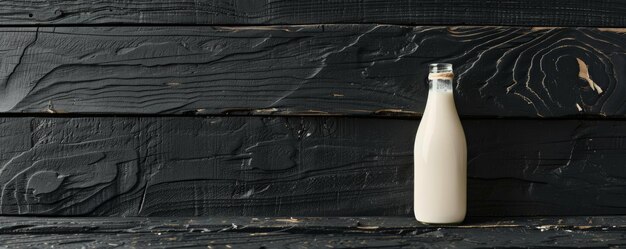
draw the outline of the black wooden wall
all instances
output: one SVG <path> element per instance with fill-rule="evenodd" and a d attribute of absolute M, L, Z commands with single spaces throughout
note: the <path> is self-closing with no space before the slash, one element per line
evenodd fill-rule
<path fill-rule="evenodd" d="M 468 216 L 581 215 L 626 214 L 626 3 L 615 1 L 454 1 L 450 0 L 392 1 L 373 0 L 359 1 L 169 1 L 0 1 L 0 215 L 107 216 L 412 216 L 412 158 L 413 140 L 426 99 L 427 64 L 446 61 L 455 64 L 455 97 L 468 141 Z"/>

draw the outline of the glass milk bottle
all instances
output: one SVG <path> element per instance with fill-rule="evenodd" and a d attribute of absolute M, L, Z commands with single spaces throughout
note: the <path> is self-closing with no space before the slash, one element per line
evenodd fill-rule
<path fill-rule="evenodd" d="M 452 64 L 438 63 L 429 65 L 429 91 L 425 110 L 417 131 L 414 150 L 414 213 L 417 220 L 423 223 L 440 224 L 463 222 L 466 212 L 466 188 L 467 154 L 465 135 L 454 103 L 452 82 L 453 78 Z"/>

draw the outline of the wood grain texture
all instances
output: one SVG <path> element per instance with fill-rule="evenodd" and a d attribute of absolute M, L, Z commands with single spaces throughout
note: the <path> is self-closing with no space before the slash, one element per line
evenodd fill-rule
<path fill-rule="evenodd" d="M 325 114 L 348 115 L 398 115 L 419 116 L 423 112 L 427 91 L 425 83 L 428 63 L 449 62 L 455 64 L 457 105 L 462 116 L 546 117 L 579 116 L 624 117 L 626 92 L 626 34 L 624 29 L 512 27 L 420 27 L 377 25 L 309 25 L 299 26 L 204 27 L 56 27 L 0 29 L 0 49 L 3 53 L 0 74 L 0 112 L 61 113 L 229 114 L 247 114 L 316 115 Z"/>
<path fill-rule="evenodd" d="M 248 117 L 159 117 L 23 118 L 17 117 L 0 119 L 0 177 L 1 195 L 0 210 L 3 215 L 94 216 L 412 216 L 412 152 L 417 120 L 334 117 Z M 463 121 L 468 143 L 468 213 L 469 217 L 482 216 L 621 214 L 626 213 L 624 160 L 625 154 L 626 121 L 554 120 L 522 120 L 481 119 Z"/>
<path fill-rule="evenodd" d="M 616 248 L 626 246 L 626 241 L 623 237 L 624 231 L 553 231 L 543 232 L 536 230 L 528 230 L 521 228 L 495 228 L 478 230 L 450 229 L 406 235 L 390 234 L 355 233 L 335 234 L 312 234 L 292 232 L 250 233 L 134 233 L 112 234 L 105 233 L 87 234 L 18 234 L 0 235 L 0 242 L 10 248 L 46 248 L 51 246 L 65 248 L 199 248 L 225 249 L 236 248 L 252 249 L 269 248 L 443 248 L 502 248 L 506 247 L 525 248 Z"/>
<path fill-rule="evenodd" d="M 182 215 L 234 216 L 245 215 L 347 215 L 355 213 L 367 215 L 391 215 L 408 212 L 410 208 L 404 198 L 409 195 L 411 176 L 407 164 L 411 154 L 405 147 L 412 142 L 412 138 L 386 130 L 387 120 L 371 120 L 369 125 L 362 126 L 359 119 L 309 118 L 220 117 L 212 118 L 101 118 L 9 118 L 1 120 L 2 139 L 0 180 L 2 187 L 0 210 L 2 214 L 49 215 L 177 216 Z M 402 122 L 398 128 L 412 130 L 415 122 Z M 375 134 L 379 137 L 360 139 Z"/>
<path fill-rule="evenodd" d="M 413 217 L 313 217 L 173 217 L 16 217 L 0 217 L 0 233 L 5 234 L 41 234 L 50 233 L 65 234 L 88 233 L 133 233 L 202 232 L 206 233 L 227 232 L 256 233 L 273 232 L 285 230 L 301 233 L 370 233 L 409 234 L 415 231 L 422 232 L 434 231 L 447 228 L 470 229 L 501 228 L 522 228 L 528 230 L 552 231 L 573 230 L 604 231 L 626 231 L 626 216 L 553 216 L 531 217 L 470 217 L 461 224 L 455 225 L 447 225 L 437 224 L 425 225 L 416 221 Z"/>
<path fill-rule="evenodd" d="M 459 226 L 427 226 L 419 225 L 411 218 L 380 217 L 372 218 L 355 217 L 347 218 L 231 218 L 227 217 L 186 219 L 158 218 L 145 219 L 121 218 L 91 219 L 79 218 L 7 218 L 0 220 L 0 226 L 4 232 L 0 236 L 0 243 L 9 248 L 55 247 L 70 248 L 177 248 L 186 247 L 209 248 L 387 248 L 474 248 L 495 247 L 529 248 L 540 247 L 558 248 L 563 247 L 592 248 L 619 247 L 626 246 L 624 236 L 624 216 L 616 217 L 584 217 L 520 219 L 504 219 Z"/>
<path fill-rule="evenodd" d="M 418 1 L 404 0 L 393 1 L 377 0 L 353 1 L 324 1 L 318 0 L 308 1 L 300 0 L 294 1 L 256 0 L 214 1 L 171 0 L 135 1 L 106 0 L 94 2 L 81 0 L 77 1 L 62 0 L 56 1 L 12 1 L 2 0 L 0 4 L 0 22 L 4 25 L 20 25 L 99 24 L 305 24 L 328 23 L 364 23 L 470 25 L 532 25 L 555 26 L 626 26 L 626 4 L 620 1 L 608 0 L 584 1 L 580 0 L 572 1 L 560 0 L 546 1 L 536 0 L 486 1 L 422 0 Z"/>

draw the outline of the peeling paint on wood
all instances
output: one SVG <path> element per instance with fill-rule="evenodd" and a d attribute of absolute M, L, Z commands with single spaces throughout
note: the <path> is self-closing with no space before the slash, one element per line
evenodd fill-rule
<path fill-rule="evenodd" d="M 578 76 L 588 82 L 589 86 L 590 86 L 591 90 L 595 91 L 599 94 L 602 94 L 603 92 L 602 88 L 591 79 L 589 73 L 588 67 L 586 63 L 580 59 L 576 58 L 577 61 L 579 66 L 579 72 Z"/>
<path fill-rule="evenodd" d="M 500 219 L 489 221 L 473 221 L 473 225 L 453 226 L 422 226 L 411 218 L 385 217 L 358 217 L 336 218 L 323 217 L 297 218 L 302 222 L 294 223 L 278 221 L 280 218 L 219 217 L 211 218 L 152 218 L 148 219 L 128 218 L 87 219 L 83 218 L 10 218 L 0 220 L 0 244 L 11 247 L 31 247 L 122 248 L 148 247 L 167 248 L 193 247 L 212 248 L 379 248 L 383 247 L 436 248 L 446 248 L 507 247 L 619 247 L 626 246 L 626 242 L 623 236 L 625 229 L 623 216 L 614 217 L 568 217 L 563 221 L 552 217 L 528 219 Z M 588 221 L 595 221 L 593 226 L 578 226 Z"/>
<path fill-rule="evenodd" d="M 334 117 L 249 117 L 89 117 L 79 118 L 43 117 L 35 118 L 17 117 L 0 119 L 0 181 L 1 190 L 0 209 L 3 215 L 161 216 L 412 216 L 412 152 L 417 120 Z M 626 212 L 623 196 L 626 183 L 623 172 L 625 149 L 622 137 L 626 137 L 626 121 L 558 120 L 521 120 L 479 119 L 463 121 L 468 143 L 468 216 L 477 216 L 619 214 Z"/>
<path fill-rule="evenodd" d="M 0 111 L 19 113 L 109 113 L 182 114 L 204 115 L 219 114 L 306 115 L 375 115 L 420 116 L 424 108 L 427 91 L 426 83 L 427 65 L 434 61 L 454 63 L 456 76 L 455 91 L 459 114 L 466 116 L 550 117 L 593 115 L 601 117 L 625 117 L 626 109 L 623 104 L 626 92 L 620 85 L 626 80 L 626 34 L 612 29 L 577 28 L 393 26 L 369 24 L 347 25 L 306 25 L 255 27 L 71 27 L 0 28 L 0 46 L 3 60 L 0 78 Z"/>
<path fill-rule="evenodd" d="M 6 217 L 0 220 L 0 231 L 4 234 L 9 234 L 72 233 L 156 233 L 179 232 L 194 232 L 201 231 L 206 233 L 229 231 L 266 233 L 278 231 L 285 229 L 306 230 L 313 233 L 332 232 L 359 232 L 359 229 L 372 230 L 371 233 L 383 233 L 406 234 L 410 233 L 414 230 L 437 230 L 445 228 L 467 229 L 465 230 L 492 228 L 522 228 L 528 230 L 546 231 L 581 230 L 604 231 L 626 231 L 626 216 L 574 216 L 556 217 L 552 216 L 540 217 L 472 217 L 458 225 L 424 225 L 416 221 L 411 217 L 263 217 L 218 217 L 152 217 L 148 218 L 138 217 L 44 217 L 40 218 L 28 217 Z"/>

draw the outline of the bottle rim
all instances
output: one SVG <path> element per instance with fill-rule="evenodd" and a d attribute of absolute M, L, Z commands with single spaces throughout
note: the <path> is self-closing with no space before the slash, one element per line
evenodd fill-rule
<path fill-rule="evenodd" d="M 431 63 L 433 64 L 429 64 L 429 72 L 432 73 L 442 73 L 453 72 L 453 65 L 449 63 Z"/>

